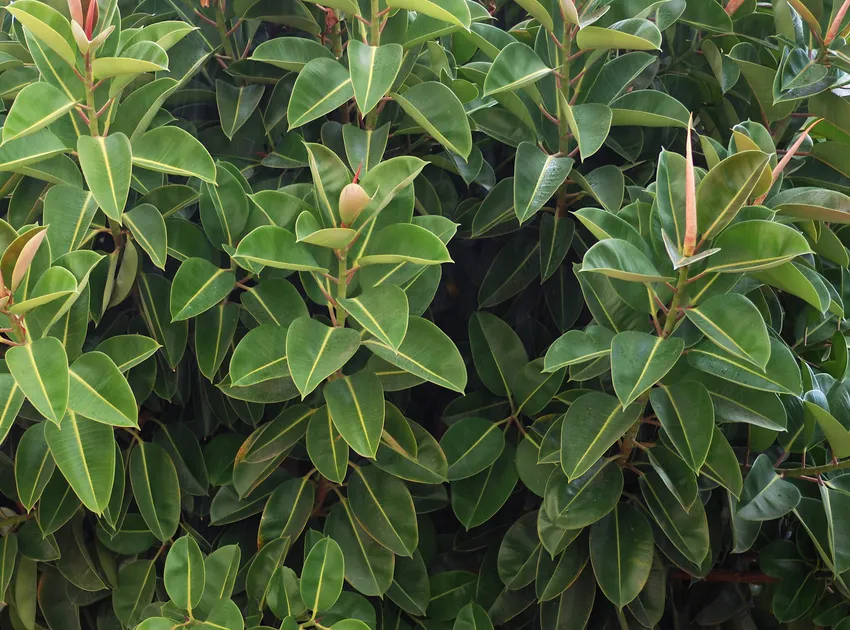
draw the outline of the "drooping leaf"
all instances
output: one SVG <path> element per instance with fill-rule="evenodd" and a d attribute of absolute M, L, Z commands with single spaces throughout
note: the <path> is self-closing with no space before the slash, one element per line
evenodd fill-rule
<path fill-rule="evenodd" d="M 470 126 L 462 104 L 456 95 L 447 86 L 437 82 L 425 82 L 412 87 L 400 94 L 392 94 L 392 97 L 412 119 L 446 148 L 464 159 L 468 158 L 472 150 L 472 142 Z M 422 4 L 436 4 L 426 0 Z"/>
<path fill-rule="evenodd" d="M 99 206 L 110 219 L 120 223 L 130 189 L 133 153 L 129 139 L 122 132 L 104 136 L 95 137 L 81 136 L 78 141 L 77 148 L 81 167 L 87 184 Z"/>
<path fill-rule="evenodd" d="M 60 341 L 52 337 L 46 337 L 23 345 L 10 348 L 5 355 L 7 365 L 18 386 L 37 410 L 46 418 L 58 426 L 65 414 L 69 397 L 69 370 L 64 347 Z"/>
<path fill-rule="evenodd" d="M 547 155 L 530 143 L 523 143 L 518 146 L 515 165 L 514 182 L 514 209 L 517 217 L 521 224 L 530 218 L 551 198 L 567 177 L 572 167 L 573 162 L 571 158 L 558 157 Z"/>

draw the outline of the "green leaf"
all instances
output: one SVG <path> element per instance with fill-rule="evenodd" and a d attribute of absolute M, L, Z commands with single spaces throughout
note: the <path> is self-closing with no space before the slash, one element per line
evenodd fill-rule
<path fill-rule="evenodd" d="M 353 450 L 365 457 L 375 458 L 384 426 L 385 406 L 380 379 L 370 370 L 363 370 L 352 375 L 332 381 L 325 386 L 323 391 L 329 413 L 336 429 Z"/>
<path fill-rule="evenodd" d="M 447 460 L 438 442 L 422 427 L 416 423 L 406 419 L 399 412 L 386 414 L 385 421 L 386 436 L 379 447 L 375 465 L 385 471 L 405 480 L 418 483 L 435 484 L 445 482 L 447 478 Z M 401 434 L 413 435 L 413 446 L 406 448 L 401 444 L 405 441 Z"/>
<path fill-rule="evenodd" d="M 610 355 L 613 336 L 609 330 L 600 326 L 593 325 L 588 327 L 585 331 L 573 330 L 567 332 L 556 340 L 547 350 L 544 361 L 544 372 L 554 372 L 564 367 L 584 363 Z"/>
<path fill-rule="evenodd" d="M 648 580 L 652 566 L 654 554 L 654 538 L 650 525 L 638 509 L 626 503 L 620 503 L 607 515 L 590 528 L 590 555 L 594 573 L 602 591 L 613 604 L 620 608 L 633 601 L 639 594 Z"/>
<path fill-rule="evenodd" d="M 33 507 L 40 497 L 55 470 L 55 463 L 45 438 L 45 430 L 49 423 L 39 423 L 31 426 L 22 435 L 15 452 L 14 471 L 15 486 L 17 490 L 17 496 L 27 512 L 31 512 Z"/>
<path fill-rule="evenodd" d="M 258 541 L 262 544 L 284 536 L 296 541 L 300 536 L 313 510 L 315 495 L 315 486 L 310 480 L 308 475 L 304 477 L 287 480 L 276 488 L 269 497 L 262 514 L 258 535 Z M 310 423 L 314 422 L 311 415 Z"/>
<path fill-rule="evenodd" d="M 168 69 L 168 57 L 163 48 L 154 42 L 140 41 L 129 46 L 121 52 L 120 56 L 110 57 L 97 57 L 91 63 L 93 75 L 97 79 L 105 79 L 125 75 L 162 71 Z"/>
<path fill-rule="evenodd" d="M 535 588 L 539 600 L 548 601 L 557 597 L 571 586 L 580 575 L 587 564 L 589 557 L 588 536 L 580 536 L 574 543 L 570 542 L 565 551 L 558 556 L 551 559 L 542 553 L 538 564 Z"/>
<path fill-rule="evenodd" d="M 257 84 L 238 87 L 221 80 L 216 80 L 216 98 L 222 130 L 228 139 L 232 139 L 235 134 L 248 120 L 259 104 L 265 90 L 265 86 Z"/>
<path fill-rule="evenodd" d="M 323 476 L 336 483 L 342 483 L 348 468 L 349 454 L 349 448 L 334 425 L 326 405 L 316 411 L 309 423 L 306 436 L 306 446 L 310 459 Z"/>
<path fill-rule="evenodd" d="M 64 347 L 60 341 L 52 337 L 45 337 L 24 345 L 10 348 L 5 355 L 7 365 L 17 384 L 35 408 L 46 418 L 58 426 L 65 415 L 69 396 L 69 371 Z"/>
<path fill-rule="evenodd" d="M 52 253 L 54 259 L 64 254 L 78 249 L 87 238 L 88 229 L 98 209 L 98 205 L 92 193 L 77 187 L 63 184 L 49 189 L 44 198 L 43 221 L 49 226 L 47 231 Z"/>
<path fill-rule="evenodd" d="M 308 317 L 303 317 L 294 321 L 288 329 L 286 341 L 286 353 L 292 378 L 303 398 L 312 391 L 327 377 L 342 367 L 354 355 L 360 344 L 360 336 L 354 329 L 329 327 Z"/>
<path fill-rule="evenodd" d="M 667 436 L 683 459 L 693 471 L 698 471 L 706 461 L 714 431 L 714 408 L 708 390 L 700 383 L 686 381 L 668 386 L 662 384 L 650 391 L 651 404 Z"/>
<path fill-rule="evenodd" d="M 452 510 L 467 530 L 483 525 L 501 509 L 512 493 L 518 480 L 518 451 L 509 443 L 505 443 L 501 454 L 489 467 L 470 477 L 452 482 L 451 489 Z"/>
<path fill-rule="evenodd" d="M 472 142 L 470 126 L 462 104 L 456 95 L 447 87 L 441 83 L 429 81 L 411 87 L 401 94 L 390 95 L 412 119 L 443 146 L 466 160 L 472 151 Z M 415 4 L 419 2 L 433 4 L 427 0 L 409 0 Z"/>
<path fill-rule="evenodd" d="M 168 280 L 161 276 L 155 275 L 141 274 L 138 281 L 139 294 L 141 299 L 141 314 L 153 339 L 162 346 L 162 350 L 168 364 L 172 369 L 176 368 L 182 357 L 186 347 L 188 335 L 188 321 L 172 322 L 169 307 L 171 284 Z"/>
<path fill-rule="evenodd" d="M 499 53 L 491 65 L 484 82 L 484 97 L 504 92 L 513 92 L 525 87 L 535 101 L 540 101 L 539 92 L 532 85 L 553 71 L 542 61 L 532 48 L 520 42 L 513 42 L 504 47 Z"/>
<path fill-rule="evenodd" d="M 394 264 L 407 262 L 420 265 L 432 265 L 453 262 L 445 244 L 434 234 L 430 231 L 417 225 L 408 223 L 395 223 L 384 228 L 371 240 L 365 249 L 364 254 L 356 262 L 360 267 L 379 264 Z"/>
<path fill-rule="evenodd" d="M 623 408 L 615 397 L 599 392 L 591 392 L 581 396 L 569 407 L 564 420 L 561 444 L 561 466 L 570 481 L 575 479 L 591 469 L 593 465 L 607 450 L 639 417 L 644 405 L 640 403 L 635 403 Z"/>
<path fill-rule="evenodd" d="M 183 262 L 174 277 L 170 295 L 170 309 L 172 322 L 185 320 L 197 316 L 213 307 L 222 300 L 233 290 L 236 280 L 235 276 L 231 271 L 219 268 L 203 258 L 190 258 Z"/>
<path fill-rule="evenodd" d="M 755 521 L 764 521 L 776 519 L 794 510 L 801 500 L 801 494 L 795 485 L 788 481 L 781 479 L 774 471 L 770 458 L 763 454 L 758 456 L 749 471 L 744 482 L 737 514 L 739 518 Z"/>
<path fill-rule="evenodd" d="M 759 151 L 742 151 L 723 160 L 708 172 L 699 185 L 697 191 L 697 209 L 698 223 L 702 237 L 706 239 L 714 237 L 727 225 L 731 222 L 752 194 L 770 157 Z"/>
<path fill-rule="evenodd" d="M 803 394 L 799 368 L 789 349 L 782 342 L 771 338 L 771 354 L 767 365 L 763 371 L 758 366 L 722 351 L 710 341 L 706 340 L 689 349 L 688 358 L 690 365 L 700 370 L 746 387 L 769 392 L 799 395 Z"/>
<path fill-rule="evenodd" d="M 315 612 L 325 611 L 332 607 L 339 597 L 342 590 L 345 567 L 345 562 L 342 549 L 333 538 L 325 537 L 313 546 L 305 560 L 300 583 L 301 596 L 309 609 Z"/>
<path fill-rule="evenodd" d="M 15 171 L 46 160 L 69 150 L 59 138 L 46 128 L 26 136 L 4 143 L 0 148 L 0 171 Z"/>
<path fill-rule="evenodd" d="M 237 244 L 249 218 L 248 199 L 240 181 L 227 167 L 226 162 L 216 162 L 216 185 L 205 183 L 201 185 L 200 210 L 201 223 L 207 236 L 214 245 L 221 246 L 225 245 L 233 247 Z"/>
<path fill-rule="evenodd" d="M 3 143 L 17 139 L 41 130 L 71 111 L 77 102 L 69 99 L 67 95 L 49 83 L 37 82 L 27 86 L 18 93 L 12 106 L 7 115 L 2 130 L 2 139 Z"/>
<path fill-rule="evenodd" d="M 348 493 L 351 510 L 365 530 L 377 541 L 398 555 L 412 557 L 419 540 L 419 534 L 414 503 L 409 491 L 401 480 L 372 466 L 355 467 L 348 486 Z"/>
<path fill-rule="evenodd" d="M 110 357 L 104 353 L 95 351 L 86 353 L 77 358 L 70 368 L 70 387 L 68 401 L 68 409 L 80 415 L 95 421 L 114 426 L 138 427 L 138 410 L 136 401 L 131 388 L 125 377 Z"/>
<path fill-rule="evenodd" d="M 402 47 L 398 44 L 385 44 L 381 46 L 370 46 L 353 39 L 349 43 L 348 48 L 349 66 L 355 99 L 362 116 L 372 111 L 392 87 L 401 68 L 404 54 Z"/>
<path fill-rule="evenodd" d="M 307 245 L 298 243 L 294 234 L 286 229 L 269 225 L 256 228 L 241 240 L 233 256 L 234 259 L 255 265 L 261 265 L 279 269 L 306 271 L 328 272 L 322 267 L 316 262 Z"/>
<path fill-rule="evenodd" d="M 579 48 L 583 50 L 596 49 L 659 50 L 661 45 L 661 33 L 653 23 L 644 19 L 635 18 L 619 21 L 607 27 L 585 26 L 578 31 L 576 39 Z"/>
<path fill-rule="evenodd" d="M 554 630 L 566 630 L 576 627 L 585 628 L 592 611 L 597 590 L 596 582 L 592 571 L 588 566 L 579 576 L 557 599 L 546 602 L 540 607 L 541 623 Z"/>
<path fill-rule="evenodd" d="M 101 515 L 108 506 L 114 484 L 116 453 L 114 442 L 113 431 L 110 426 L 90 420 L 69 411 L 60 425 L 46 424 L 45 437 L 56 464 L 73 491 L 88 509 Z"/>
<path fill-rule="evenodd" d="M 24 401 L 25 396 L 21 389 L 11 375 L 7 373 L 0 373 L 0 444 L 2 444 L 10 430 Z"/>
<path fill-rule="evenodd" d="M 184 535 L 176 540 L 169 550 L 166 558 L 164 570 L 164 583 L 166 591 L 173 602 L 180 608 L 186 609 L 191 614 L 201 601 L 205 586 L 206 573 L 204 559 L 198 544 L 192 536 Z"/>
<path fill-rule="evenodd" d="M 686 512 L 655 471 L 647 471 L 639 479 L 642 494 L 651 514 L 669 542 L 689 561 L 699 565 L 710 552 L 709 528 L 702 502 L 698 501 Z"/>
<path fill-rule="evenodd" d="M 713 244 L 722 251 L 710 258 L 704 272 L 735 273 L 758 271 L 782 265 L 796 257 L 811 252 L 809 245 L 803 236 L 796 230 L 789 226 L 769 221 L 753 220 L 740 222 L 730 226 L 719 235 Z"/>
<path fill-rule="evenodd" d="M 517 590 L 526 586 L 534 580 L 538 561 L 542 548 L 536 529 L 537 517 L 536 512 L 531 512 L 523 515 L 513 523 L 506 533 L 500 544 L 497 559 L 497 569 L 500 580 L 510 590 Z"/>
<path fill-rule="evenodd" d="M 726 351 L 756 364 L 763 369 L 770 358 L 770 344 L 764 320 L 755 305 L 742 295 L 734 294 L 718 295 L 710 298 L 696 307 L 686 311 L 686 317 L 712 341 Z"/>
<path fill-rule="evenodd" d="M 398 351 L 376 339 L 368 339 L 363 342 L 373 353 L 390 363 L 418 377 L 446 388 L 462 393 L 467 383 L 467 374 L 461 355 L 449 337 L 430 321 L 417 317 L 410 317 L 407 334 Z"/>
<path fill-rule="evenodd" d="M 440 444 L 446 456 L 448 464 L 448 479 L 452 481 L 466 478 L 476 474 L 489 467 L 499 457 L 505 445 L 505 440 L 500 427 L 491 421 L 482 418 L 470 417 L 459 421 L 451 426 L 442 437 Z"/>
<path fill-rule="evenodd" d="M 613 101 L 608 105 L 612 111 L 612 126 L 672 127 L 683 128 L 688 128 L 689 112 L 683 104 L 671 96 L 663 92 L 655 90 L 636 90 L 624 94 Z"/>
<path fill-rule="evenodd" d="M 610 238 L 597 243 L 590 248 L 585 255 L 582 265 L 581 273 L 593 272 L 598 273 L 614 278 L 631 282 L 642 282 L 671 281 L 672 277 L 662 275 L 653 264 L 637 247 L 626 241 L 614 238 Z"/>
<path fill-rule="evenodd" d="M 254 49 L 251 60 L 270 64 L 288 71 L 298 72 L 310 61 L 316 58 L 322 58 L 333 59 L 333 55 L 327 47 L 315 41 L 306 38 L 296 37 L 277 37 L 262 43 Z"/>
<path fill-rule="evenodd" d="M 823 432 L 835 457 L 842 458 L 850 456 L 850 431 L 827 410 L 809 400 L 804 400 L 803 402 L 806 418 L 812 417 Z"/>
<path fill-rule="evenodd" d="M 321 57 L 311 60 L 302 68 L 295 82 L 288 105 L 287 116 L 290 129 L 295 129 L 332 111 L 353 97 L 354 93 L 351 77 L 346 69 L 335 60 Z"/>
<path fill-rule="evenodd" d="M 149 256 L 153 264 L 161 269 L 165 268 L 167 252 L 167 237 L 166 226 L 161 213 L 156 207 L 150 204 L 140 204 L 122 216 L 123 222 L 131 232 L 135 240 L 145 251 Z"/>
<path fill-rule="evenodd" d="M 185 130 L 172 126 L 162 126 L 147 132 L 133 142 L 132 149 L 133 165 L 154 171 L 185 177 L 195 177 L 214 185 L 217 178 L 215 164 L 204 146 Z"/>
<path fill-rule="evenodd" d="M 273 379 L 289 376 L 289 369 L 287 364 L 286 345 L 287 328 L 270 324 L 266 324 L 253 329 L 246 334 L 239 342 L 233 352 L 230 363 L 230 374 L 231 384 L 236 387 L 245 387 Z"/>
<path fill-rule="evenodd" d="M 77 148 L 81 167 L 87 183 L 99 206 L 109 218 L 120 223 L 130 189 L 132 152 L 129 139 L 123 133 L 115 133 L 105 137 L 95 137 L 81 136 L 78 141 Z"/>
<path fill-rule="evenodd" d="M 533 216 L 554 194 L 566 179 L 573 165 L 573 159 L 548 155 L 530 143 L 524 142 L 519 145 L 515 162 L 514 183 L 514 209 L 517 217 L 521 224 Z"/>
<path fill-rule="evenodd" d="M 295 621 L 295 617 L 303 614 L 306 610 L 306 605 L 301 597 L 300 588 L 300 581 L 294 571 L 287 567 L 281 567 L 273 574 L 267 597 L 267 603 L 276 617 L 285 620 L 282 627 L 287 627 L 287 623 Z"/>
<path fill-rule="evenodd" d="M 469 30 L 472 18 L 468 6 L 464 0 L 387 0 L 387 7 L 406 9 L 446 22 L 459 26 Z"/>
<path fill-rule="evenodd" d="M 613 385 L 618 397 L 624 406 L 628 405 L 665 376 L 674 366 L 684 350 L 684 341 L 674 337 L 666 339 L 635 331 L 626 331 L 617 334 L 612 341 L 611 350 L 611 368 Z"/>
<path fill-rule="evenodd" d="M 407 332 L 408 320 L 408 301 L 406 293 L 400 288 L 394 285 L 380 285 L 361 294 L 354 298 L 343 298 L 338 300 L 342 307 L 367 331 L 373 335 L 381 342 L 397 350 L 404 339 Z"/>
<path fill-rule="evenodd" d="M 174 464 L 165 450 L 153 443 L 141 443 L 132 449 L 129 461 L 129 475 L 136 503 L 147 526 L 157 539 L 164 542 L 173 537 L 178 528 L 180 517 L 180 497 L 179 482 Z"/>
<path fill-rule="evenodd" d="M 571 131 L 578 144 L 581 159 L 584 160 L 596 153 L 602 146 L 609 134 L 614 112 L 606 105 L 593 103 L 570 106 L 559 96 L 561 107 Z"/>
<path fill-rule="evenodd" d="M 175 89 L 178 84 L 174 78 L 164 77 L 155 80 L 135 90 L 122 101 L 112 123 L 111 131 L 123 133 L 129 137 L 132 142 L 138 139 L 150 126 L 164 101 Z M 163 207 L 163 214 L 167 215 L 166 209 Z M 152 200 L 143 200 L 152 203 Z M 159 207 L 157 203 L 152 204 Z"/>
<path fill-rule="evenodd" d="M 5 9 L 51 49 L 66 63 L 72 67 L 76 65 L 76 47 L 70 24 L 66 18 L 51 6 L 37 0 L 22 0 Z"/>
<path fill-rule="evenodd" d="M 563 529 L 576 531 L 601 519 L 617 505 L 623 489 L 623 473 L 615 463 L 607 460 L 598 460 L 583 474 L 569 481 L 558 469 L 552 473 L 545 488 L 543 508 L 554 525 Z"/>
<path fill-rule="evenodd" d="M 528 357 L 520 339 L 509 325 L 497 317 L 485 311 L 478 311 L 469 319 L 469 340 L 476 371 L 486 387 L 498 396 L 510 396 L 513 390 L 513 385 L 521 367 L 528 362 Z"/>

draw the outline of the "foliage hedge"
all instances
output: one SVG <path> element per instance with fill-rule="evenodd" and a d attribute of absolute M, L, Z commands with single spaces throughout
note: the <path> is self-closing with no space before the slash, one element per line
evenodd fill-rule
<path fill-rule="evenodd" d="M 850 10 L 850 0 L 288 0 L 13 0 L 0 11 L 0 97 L 6 109 L 0 134 L 0 441 L 0 627 L 17 629 L 412 630 L 715 628 L 850 629 L 850 388 L 845 303 L 850 304 Z"/>

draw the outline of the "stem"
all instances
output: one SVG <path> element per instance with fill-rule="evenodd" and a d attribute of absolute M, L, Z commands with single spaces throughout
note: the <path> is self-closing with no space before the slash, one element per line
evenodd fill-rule
<path fill-rule="evenodd" d="M 379 0 L 371 0 L 371 11 L 370 42 L 371 46 L 378 46 L 380 42 L 380 19 L 378 15 L 379 11 Z"/>
<path fill-rule="evenodd" d="M 112 219 L 108 219 L 109 224 L 114 243 L 116 249 L 121 249 L 124 245 L 124 238 L 121 232 L 121 226 L 117 222 Z"/>
<path fill-rule="evenodd" d="M 846 469 L 850 469 L 850 458 L 841 462 L 821 466 L 801 468 L 791 469 L 783 469 L 779 470 L 782 477 L 791 477 L 814 476 L 825 473 Z"/>
<path fill-rule="evenodd" d="M 96 115 L 97 110 L 96 106 L 94 90 L 94 79 L 92 67 L 93 53 L 91 52 L 85 56 L 85 71 L 86 69 L 85 79 L 86 99 L 90 114 L 89 117 L 89 126 L 90 132 L 93 137 L 99 136 L 99 130 L 98 119 Z"/>
<path fill-rule="evenodd" d="M 679 274 L 676 289 L 671 301 L 662 335 L 665 339 L 671 334 L 677 321 L 677 311 L 681 304 L 684 300 L 687 286 L 688 274 L 688 267 L 686 266 L 679 269 Z"/>
<path fill-rule="evenodd" d="M 339 17 L 339 11 L 333 11 L 335 22 L 331 31 L 331 38 L 334 56 L 339 60 L 342 56 L 343 52 L 341 23 Z"/>
<path fill-rule="evenodd" d="M 226 26 L 224 13 L 220 5 L 221 4 L 216 4 L 216 26 L 226 53 L 230 57 L 232 61 L 238 60 L 230 38 L 228 36 L 228 30 Z"/>
<path fill-rule="evenodd" d="M 344 327 L 347 313 L 338 301 L 346 298 L 347 286 L 347 251 L 342 251 L 339 260 L 339 265 L 337 291 L 336 318 L 338 327 Z"/>
<path fill-rule="evenodd" d="M 570 25 L 564 21 L 563 31 L 562 52 L 562 59 L 560 69 L 560 74 L 562 78 L 558 79 L 560 91 L 563 98 L 559 100 L 558 116 L 559 120 L 560 152 L 566 154 L 569 152 L 569 137 L 570 130 L 566 113 L 563 108 L 568 106 L 570 99 L 570 53 L 572 45 L 572 37 L 570 33 Z"/>
<path fill-rule="evenodd" d="M 380 40 L 381 34 L 379 12 L 379 0 L 371 0 L 371 15 L 370 38 L 370 45 L 376 47 L 380 45 Z M 379 111 L 377 106 L 366 115 L 365 123 L 366 129 L 375 129 L 378 121 Z"/>
<path fill-rule="evenodd" d="M 29 520 L 30 515 L 26 514 L 22 514 L 13 516 L 0 520 L 0 528 L 10 526 L 14 526 Z"/>

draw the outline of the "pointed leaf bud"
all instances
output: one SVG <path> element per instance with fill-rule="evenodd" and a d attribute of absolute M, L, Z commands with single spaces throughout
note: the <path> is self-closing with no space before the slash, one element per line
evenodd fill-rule
<path fill-rule="evenodd" d="M 371 201 L 371 199 L 363 188 L 358 183 L 352 183 L 345 186 L 340 194 L 339 201 L 339 207 L 340 217 L 343 223 L 350 226 Z"/>

